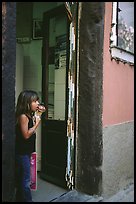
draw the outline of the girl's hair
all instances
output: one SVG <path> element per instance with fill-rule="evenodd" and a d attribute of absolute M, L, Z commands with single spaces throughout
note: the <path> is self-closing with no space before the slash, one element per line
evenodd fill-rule
<path fill-rule="evenodd" d="M 31 103 L 34 101 L 40 100 L 39 99 L 37 92 L 36 92 L 32 90 L 25 90 L 21 92 L 18 97 L 16 109 L 16 117 L 17 119 L 19 115 L 24 114 L 30 114 L 30 115 L 32 114 L 31 107 Z"/>

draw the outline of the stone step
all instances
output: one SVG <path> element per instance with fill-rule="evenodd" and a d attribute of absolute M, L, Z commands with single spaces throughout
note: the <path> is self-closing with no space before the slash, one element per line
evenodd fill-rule
<path fill-rule="evenodd" d="M 52 200 L 49 202 L 101 202 L 103 198 L 98 196 L 93 196 L 89 195 L 79 192 L 74 189 L 75 190 L 72 190 L 64 194 L 59 197 Z"/>

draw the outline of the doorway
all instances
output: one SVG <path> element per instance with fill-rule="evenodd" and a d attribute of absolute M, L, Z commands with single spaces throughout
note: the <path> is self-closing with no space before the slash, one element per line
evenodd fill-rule
<path fill-rule="evenodd" d="M 26 89 L 33 89 L 37 91 L 41 100 L 45 105 L 47 110 L 45 114 L 43 114 L 41 127 L 37 131 L 37 167 L 41 178 L 56 185 L 66 188 L 74 188 L 74 126 L 74 104 L 74 81 L 72 77 L 74 73 L 69 66 L 72 54 L 72 46 L 70 43 L 73 39 L 74 35 L 70 17 L 70 14 L 67 9 L 71 10 L 71 4 L 67 5 L 63 2 L 31 2 L 27 3 L 23 2 L 19 3 L 17 1 L 17 49 L 16 90 L 16 99 L 21 90 Z M 25 10 L 25 16 L 23 10 Z M 69 52 L 71 47 L 71 53 Z"/>
<path fill-rule="evenodd" d="M 67 108 L 68 100 L 67 102 L 68 84 L 67 82 L 68 78 L 68 65 L 67 67 L 68 55 L 67 51 L 68 49 L 68 34 L 67 30 L 68 26 L 68 21 L 65 7 L 63 4 L 60 6 L 55 8 L 48 12 L 44 13 L 43 22 L 43 35 L 43 42 L 42 65 L 43 69 L 42 76 L 42 92 L 43 100 L 45 103 L 46 109 L 46 113 L 42 120 L 42 151 L 41 176 L 46 179 L 56 184 L 61 186 L 66 187 L 66 182 L 65 177 L 67 161 L 67 112 L 68 106 Z"/>

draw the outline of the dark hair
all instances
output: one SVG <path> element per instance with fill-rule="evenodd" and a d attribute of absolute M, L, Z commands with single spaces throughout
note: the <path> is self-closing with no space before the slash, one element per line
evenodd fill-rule
<path fill-rule="evenodd" d="M 36 101 L 40 99 L 39 98 L 37 92 L 36 92 L 32 90 L 25 90 L 21 92 L 18 97 L 16 109 L 16 117 L 17 119 L 19 115 L 24 114 L 32 114 L 31 110 L 30 105 L 32 102 L 32 101 Z"/>

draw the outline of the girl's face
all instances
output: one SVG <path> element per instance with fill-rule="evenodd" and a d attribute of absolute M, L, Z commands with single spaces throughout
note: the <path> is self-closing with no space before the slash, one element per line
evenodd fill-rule
<path fill-rule="evenodd" d="M 32 101 L 31 105 L 31 109 L 34 113 L 38 108 L 39 102 L 37 99 L 36 101 Z"/>

